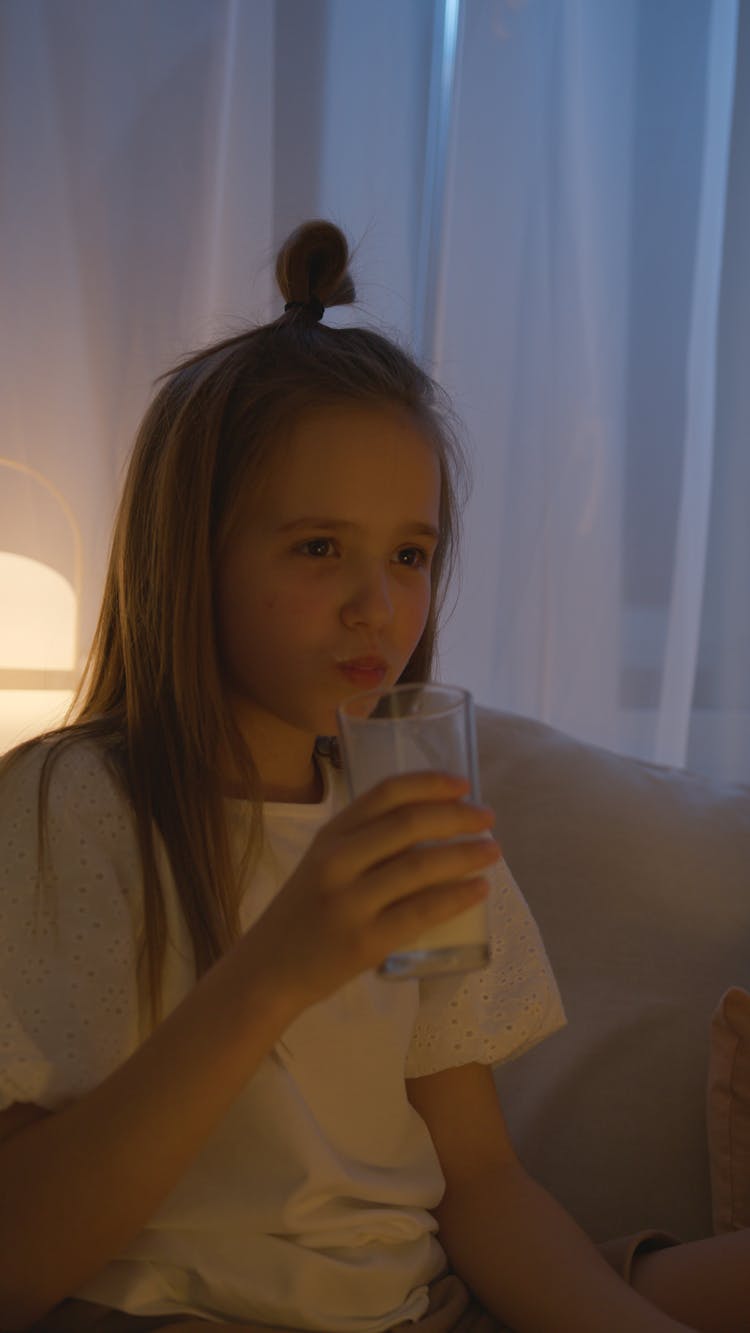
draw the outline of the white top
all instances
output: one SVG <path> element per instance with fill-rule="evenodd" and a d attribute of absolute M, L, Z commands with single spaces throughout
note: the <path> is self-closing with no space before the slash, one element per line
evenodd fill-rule
<path fill-rule="evenodd" d="M 493 888 L 489 901 L 493 960 L 485 970 L 430 980 L 386 980 L 370 969 L 300 1015 L 260 1066 L 158 1211 L 128 1247 L 75 1294 L 133 1314 L 190 1314 L 338 1333 L 378 1333 L 403 1320 L 420 1320 L 428 1305 L 428 1286 L 446 1263 L 430 1210 L 439 1203 L 446 1184 L 426 1124 L 407 1100 L 404 1079 L 475 1061 L 493 1065 L 515 1056 L 565 1024 L 561 1001 L 535 923 L 504 862 L 491 869 Z M 56 1109 L 91 1090 L 130 1055 L 140 1042 L 134 942 L 141 911 L 141 875 L 132 810 L 91 742 L 72 746 L 54 764 L 50 792 L 50 883 L 57 901 L 57 931 L 46 907 L 47 895 L 36 895 L 38 775 L 46 745 L 41 741 L 1 783 L 0 804 L 0 1110 L 18 1100 Z M 343 774 L 321 760 L 326 790 L 320 804 L 265 804 L 268 850 L 243 894 L 242 927 L 251 927 L 294 868 L 320 826 L 348 801 Z M 165 1013 L 177 1004 L 195 982 L 190 945 L 164 849 L 158 840 L 170 931 L 165 978 Z M 227 801 L 239 848 L 248 808 L 242 801 Z"/>

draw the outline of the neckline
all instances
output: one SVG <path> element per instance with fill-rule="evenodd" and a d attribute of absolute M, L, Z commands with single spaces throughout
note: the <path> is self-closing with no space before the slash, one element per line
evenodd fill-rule
<path fill-rule="evenodd" d="M 263 813 L 279 816 L 291 814 L 298 815 L 313 815 L 330 806 L 334 794 L 336 770 L 328 756 L 316 753 L 314 759 L 323 782 L 323 791 L 320 800 L 313 802 L 263 801 Z M 246 799 L 237 797 L 224 797 L 225 801 L 230 808 L 242 812 L 248 809 L 249 803 Z"/>

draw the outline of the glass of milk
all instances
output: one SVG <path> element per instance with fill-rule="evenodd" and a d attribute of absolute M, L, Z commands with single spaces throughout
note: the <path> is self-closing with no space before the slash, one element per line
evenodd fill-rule
<path fill-rule="evenodd" d="M 338 709 L 339 734 L 345 772 L 352 800 L 389 776 L 428 769 L 438 770 L 468 779 L 471 788 L 464 800 L 480 804 L 476 736 L 472 695 L 463 688 L 440 684 L 401 684 L 388 689 L 375 689 L 349 697 Z M 397 979 L 430 976 L 484 968 L 490 960 L 487 898 L 482 900 L 454 917 L 426 930 L 406 947 L 387 957 L 378 970 L 384 978 Z M 463 836 L 432 841 L 431 845 L 468 840 Z M 469 840 L 492 835 L 472 834 Z"/>

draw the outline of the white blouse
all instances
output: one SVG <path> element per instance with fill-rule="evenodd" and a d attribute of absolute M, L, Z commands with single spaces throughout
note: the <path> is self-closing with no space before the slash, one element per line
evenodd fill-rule
<path fill-rule="evenodd" d="M 493 957 L 485 970 L 427 980 L 389 980 L 369 969 L 297 1017 L 255 1072 L 170 1194 L 132 1243 L 74 1295 L 134 1314 L 184 1314 L 338 1333 L 379 1333 L 402 1321 L 420 1319 L 428 1306 L 428 1285 L 446 1265 L 432 1213 L 446 1184 L 426 1124 L 407 1101 L 405 1079 L 474 1061 L 494 1065 L 518 1055 L 565 1024 L 561 1001 L 536 925 L 504 861 L 489 870 L 493 885 L 488 904 Z M 37 890 L 37 793 L 45 744 L 41 741 L 2 781 L 0 788 L 0 1110 L 18 1100 L 54 1110 L 96 1087 L 134 1051 L 146 1031 L 137 1004 L 135 944 L 142 911 L 140 866 L 132 810 L 92 742 L 72 746 L 55 762 L 50 787 L 48 893 Z M 265 803 L 266 851 L 243 891 L 241 918 L 244 930 L 252 926 L 298 863 L 316 833 L 348 800 L 343 774 L 322 759 L 325 790 L 320 804 Z M 159 868 L 165 891 L 170 936 L 164 974 L 165 1013 L 178 1004 L 196 982 L 191 947 L 163 843 L 158 838 Z M 238 858 L 248 817 L 246 803 L 229 799 L 227 808 Z"/>

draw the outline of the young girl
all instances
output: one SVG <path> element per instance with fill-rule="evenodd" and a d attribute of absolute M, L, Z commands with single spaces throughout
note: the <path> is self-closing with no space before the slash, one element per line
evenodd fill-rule
<path fill-rule="evenodd" d="M 119 1333 L 164 1329 L 312 1330 L 372 1333 L 417 1325 L 421 1333 L 490 1333 L 510 1325 L 519 1333 L 667 1333 L 690 1327 L 727 1332 L 747 1327 L 747 1235 L 635 1256 L 638 1238 L 621 1247 L 614 1268 L 521 1168 L 506 1135 L 490 1067 L 539 1041 L 565 1021 L 538 932 L 492 838 L 416 846 L 489 830 L 493 814 L 464 800 L 467 788 L 441 772 L 400 775 L 349 803 L 336 748 L 336 706 L 371 678 L 386 684 L 431 679 L 440 605 L 455 556 L 463 463 L 448 407 L 437 387 L 395 343 L 367 330 L 323 325 L 324 307 L 354 301 L 345 239 L 331 224 L 307 223 L 286 242 L 276 264 L 285 310 L 280 319 L 195 353 L 166 377 L 140 428 L 119 509 L 99 624 L 70 724 L 17 748 L 2 764 L 0 1040 L 0 1324 L 3 1329 Z M 375 970 L 388 953 L 489 893 L 494 958 L 484 972 L 393 983 Z"/>

